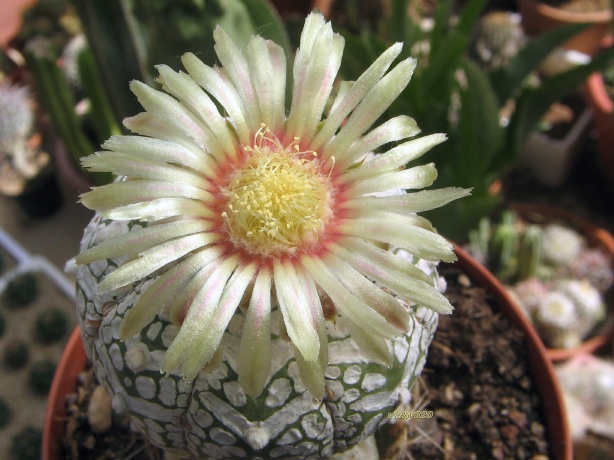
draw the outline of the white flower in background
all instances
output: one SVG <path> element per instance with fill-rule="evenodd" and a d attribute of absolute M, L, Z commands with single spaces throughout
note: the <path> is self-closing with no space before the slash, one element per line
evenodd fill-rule
<path fill-rule="evenodd" d="M 110 292 L 153 274 L 161 274 L 124 318 L 120 335 L 127 340 L 164 311 L 181 329 L 164 356 L 161 370 L 194 379 L 218 351 L 225 329 L 239 306 L 247 308 L 238 361 L 239 380 L 248 395 L 260 394 L 270 374 L 271 309 L 279 307 L 305 386 L 318 399 L 324 394 L 324 372 L 328 363 L 326 321 L 338 314 L 346 318 L 355 342 L 374 360 L 388 365 L 393 360 L 386 341 L 408 331 L 410 312 L 400 298 L 429 307 L 439 313 L 450 313 L 452 308 L 427 275 L 408 261 L 385 249 L 394 246 L 429 261 L 455 261 L 451 244 L 435 232 L 430 223 L 415 213 L 435 208 L 468 194 L 467 190 L 452 188 L 392 195 L 383 193 L 396 188 L 415 190 L 430 186 L 436 177 L 435 165 L 404 166 L 446 139 L 442 133 L 407 141 L 420 132 L 413 118 L 401 115 L 367 131 L 408 84 L 416 61 L 406 59 L 387 72 L 403 46 L 397 43 L 384 52 L 362 76 L 337 95 L 328 114 L 324 113 L 341 60 L 344 41 L 319 14 L 308 15 L 294 63 L 292 104 L 287 116 L 285 110 L 286 57 L 281 47 L 258 36 L 252 38 L 244 55 L 219 26 L 214 33 L 220 67 L 208 67 L 190 52 L 181 58 L 188 74 L 158 65 L 163 92 L 136 81 L 131 88 L 146 111 L 126 120 L 124 125 L 137 135 L 113 137 L 102 146 L 107 149 L 83 160 L 84 167 L 94 171 L 110 171 L 127 179 L 96 188 L 82 197 L 82 203 L 111 219 L 149 221 L 148 226 L 108 240 L 78 255 L 77 264 L 125 256 L 129 260 L 99 283 L 100 292 Z M 393 144 L 384 154 L 366 156 L 377 148 Z"/>

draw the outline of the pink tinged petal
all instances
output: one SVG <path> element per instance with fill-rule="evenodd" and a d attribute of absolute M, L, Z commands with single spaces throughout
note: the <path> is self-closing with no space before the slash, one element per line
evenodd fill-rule
<path fill-rule="evenodd" d="M 144 180 L 136 180 L 117 182 L 97 187 L 83 195 L 80 200 L 87 208 L 99 211 L 106 211 L 114 208 L 153 200 L 161 198 L 169 198 L 178 197 L 187 198 L 204 202 L 209 202 L 213 196 L 210 193 L 198 188 L 184 184 L 142 179 Z"/>
<path fill-rule="evenodd" d="M 209 277 L 190 305 L 187 314 L 178 334 L 166 352 L 162 361 L 161 370 L 167 373 L 180 373 L 186 380 L 191 381 L 197 376 L 203 367 L 212 357 L 219 342 L 213 343 L 216 339 L 211 337 L 209 331 L 209 324 L 229 279 L 239 262 L 239 256 L 233 256 L 223 261 L 215 271 Z M 227 323 L 216 326 L 225 328 Z"/>
<path fill-rule="evenodd" d="M 170 67 L 160 64 L 157 68 L 164 83 L 164 89 L 179 99 L 183 105 L 189 108 L 202 122 L 207 129 L 207 133 L 210 138 L 215 141 L 219 149 L 231 158 L 236 158 L 236 145 L 233 135 L 226 122 L 211 99 L 192 78 L 185 74 L 173 71 Z M 211 154 L 215 156 L 218 161 L 224 159 L 217 154 L 216 149 L 207 146 Z"/>
<path fill-rule="evenodd" d="M 192 53 L 187 53 L 182 56 L 182 62 L 188 73 L 196 82 L 217 100 L 228 113 L 230 119 L 237 132 L 239 142 L 244 145 L 249 145 L 252 140 L 250 137 L 250 131 L 247 121 L 247 115 L 243 106 L 235 90 L 229 86 L 219 74 L 213 69 L 207 66 Z"/>
<path fill-rule="evenodd" d="M 200 121 L 178 101 L 169 95 L 160 91 L 155 90 L 144 83 L 135 80 L 131 82 L 130 87 L 131 91 L 136 95 L 139 102 L 147 111 L 166 123 L 178 132 L 185 134 L 196 142 L 199 146 L 205 146 L 209 145 L 211 141 Z"/>
<path fill-rule="evenodd" d="M 105 277 L 98 287 L 100 293 L 106 293 L 135 282 L 146 277 L 160 268 L 172 262 L 197 249 L 208 245 L 218 240 L 220 235 L 209 233 L 199 233 L 179 238 L 147 250 L 141 253 L 139 258 L 126 263 Z"/>
<path fill-rule="evenodd" d="M 383 173 L 369 178 L 349 187 L 346 193 L 350 196 L 358 196 L 372 194 L 398 188 L 405 189 L 420 189 L 432 185 L 437 177 L 437 170 L 433 162 L 429 164 L 410 168 L 405 170 Z"/>
<path fill-rule="evenodd" d="M 339 132 L 325 147 L 323 153 L 323 158 L 327 159 L 333 156 L 342 159 L 344 154 L 354 142 L 358 140 L 390 105 L 407 85 L 415 67 L 417 61 L 408 58 L 400 63 L 377 83 L 368 93 L 351 115 L 346 123 Z"/>
<path fill-rule="evenodd" d="M 247 56 L 252 87 L 257 89 L 261 122 L 265 124 L 274 132 L 282 129 L 282 119 L 285 113 L 284 99 L 285 95 L 285 56 L 282 48 L 276 44 L 259 36 L 251 37 L 247 50 Z M 283 71 L 283 81 L 275 72 Z"/>
<path fill-rule="evenodd" d="M 286 108 L 285 109 L 286 88 L 287 58 L 282 47 L 271 41 L 267 40 L 267 46 L 269 49 L 273 71 L 270 77 L 274 81 L 272 97 L 274 114 L 270 129 L 276 131 L 282 130 L 285 126 Z"/>
<path fill-rule="evenodd" d="M 404 258 L 398 257 L 391 252 L 384 250 L 369 242 L 353 237 L 344 238 L 338 245 L 330 245 L 331 250 L 342 257 L 353 265 L 357 270 L 375 280 L 379 281 L 389 273 L 400 272 L 401 276 L 414 278 L 432 286 L 434 285 L 433 279 L 424 272 Z M 344 251 L 340 250 L 339 245 Z"/>
<path fill-rule="evenodd" d="M 254 133 L 258 129 L 261 121 L 261 116 L 259 108 L 258 96 L 252 84 L 248 65 L 241 50 L 236 45 L 222 27 L 218 25 L 213 32 L 213 36 L 215 43 L 214 48 L 222 66 L 227 74 L 238 95 L 243 102 L 245 109 L 246 118 L 250 124 L 251 129 Z"/>
<path fill-rule="evenodd" d="M 423 272 L 416 267 L 410 264 L 413 269 L 408 269 L 406 261 L 389 253 L 387 254 L 398 260 L 398 263 L 387 264 L 388 258 L 366 246 L 373 246 L 368 243 L 359 241 L 353 242 L 348 241 L 343 247 L 338 245 L 331 246 L 330 250 L 345 260 L 361 273 L 384 286 L 406 301 L 413 302 L 431 309 L 439 314 L 450 314 L 453 309 L 446 297 L 442 294 L 432 285 L 433 281 Z"/>
<path fill-rule="evenodd" d="M 353 143 L 344 156 L 338 160 L 337 165 L 341 168 L 346 168 L 356 161 L 385 144 L 398 141 L 403 139 L 417 135 L 420 131 L 415 120 L 407 116 L 401 115 L 387 121 L 371 131 L 362 138 Z"/>
<path fill-rule="evenodd" d="M 340 81 L 339 85 L 334 99 L 329 110 L 329 115 L 336 111 L 337 109 L 344 100 L 345 97 L 351 89 L 355 82 L 351 81 Z M 316 146 L 315 139 L 310 146 L 312 148 Z M 331 116 L 327 116 L 327 119 L 323 122 L 326 123 Z M 320 132 L 319 131 L 316 137 L 319 137 Z M 326 141 L 327 143 L 329 139 L 327 137 Z"/>
<path fill-rule="evenodd" d="M 206 331 L 207 339 L 206 347 L 201 351 L 204 355 L 203 361 L 209 361 L 218 347 L 222 339 L 226 327 L 234 316 L 236 310 L 244 295 L 247 288 L 252 281 L 257 270 L 257 266 L 254 262 L 245 266 L 239 265 L 229 280 L 225 288 L 222 296 L 218 304 L 214 309 L 211 319 L 207 321 Z M 256 353 L 260 353 L 259 349 Z M 270 340 L 270 333 L 268 339 Z"/>
<path fill-rule="evenodd" d="M 161 198 L 146 202 L 127 205 L 102 212 L 103 217 L 114 220 L 124 220 L 157 221 L 177 216 L 210 218 L 217 217 L 217 214 L 205 206 L 203 202 L 187 198 Z"/>
<path fill-rule="evenodd" d="M 387 220 L 364 218 L 348 219 L 339 226 L 339 232 L 346 235 L 388 243 L 405 249 L 409 252 L 421 258 L 431 261 L 440 261 L 453 262 L 456 258 L 453 251 L 453 246 L 443 237 L 429 230 L 416 226 L 414 220 L 402 215 L 391 214 Z"/>
<path fill-rule="evenodd" d="M 210 263 L 201 265 L 200 269 L 190 278 L 185 280 L 181 288 L 165 307 L 165 309 L 171 322 L 176 325 L 182 325 L 185 319 L 188 309 L 203 286 L 214 272 L 218 269 L 224 259 L 218 255 L 221 255 L 216 251 Z M 219 246 L 215 247 L 209 249 L 219 249 Z"/>
<path fill-rule="evenodd" d="M 471 195 L 471 189 L 466 189 L 454 187 L 448 187 L 435 190 L 425 190 L 417 192 L 383 197 L 367 196 L 362 196 L 352 199 L 344 201 L 340 204 L 340 208 L 345 209 L 359 211 L 367 211 L 373 209 L 385 209 L 390 212 L 405 214 L 416 213 L 438 208 L 454 200 Z"/>
<path fill-rule="evenodd" d="M 322 117 L 323 110 L 332 90 L 334 80 L 340 66 L 344 45 L 344 39 L 339 35 L 333 33 L 330 23 L 322 27 L 314 41 L 310 56 L 304 62 L 305 66 L 299 70 L 300 75 L 299 82 L 301 88 L 297 93 L 298 99 L 292 101 L 292 105 L 288 119 L 287 127 L 289 135 L 299 137 L 303 140 L 309 142 L 315 134 L 316 128 Z"/>
<path fill-rule="evenodd" d="M 326 119 L 321 129 L 315 137 L 310 147 L 312 150 L 318 150 L 330 140 L 346 118 L 356 107 L 382 77 L 388 69 L 393 61 L 398 57 L 402 49 L 402 43 L 396 43 L 387 49 L 356 81 L 337 101 L 336 99 L 329 115 Z"/>
<path fill-rule="evenodd" d="M 363 329 L 355 324 L 351 321 L 348 321 L 348 324 L 351 338 L 355 341 L 358 346 L 368 359 L 388 367 L 391 367 L 394 361 L 392 352 L 387 343 L 386 339 L 368 333 Z"/>
<path fill-rule="evenodd" d="M 218 247 L 212 247 L 198 252 L 169 270 L 157 279 L 141 296 L 136 304 L 128 310 L 120 326 L 120 339 L 125 341 L 136 334 L 153 321 L 155 315 L 167 309 L 180 293 L 184 292 L 183 288 L 199 271 L 222 253 L 222 249 Z"/>
<path fill-rule="evenodd" d="M 366 331 L 366 333 L 380 337 L 387 338 L 398 336 L 400 333 L 398 329 L 386 321 L 386 319 L 370 307 L 363 301 L 345 288 L 330 272 L 327 267 L 321 260 L 314 257 L 305 255 L 301 257 L 301 262 L 307 271 L 318 285 L 327 293 L 334 303 L 339 313 Z"/>
<path fill-rule="evenodd" d="M 140 135 L 172 142 L 179 145 L 189 151 L 201 154 L 203 166 L 207 166 L 209 162 L 213 163 L 213 158 L 209 156 L 202 144 L 198 143 L 185 133 L 177 130 L 174 126 L 170 124 L 151 113 L 143 112 L 131 117 L 123 119 L 123 125 L 132 132 Z M 196 170 L 203 170 L 203 168 L 199 168 Z"/>
<path fill-rule="evenodd" d="M 283 263 L 277 260 L 273 263 L 273 273 L 277 297 L 288 335 L 292 342 L 306 361 L 318 361 L 320 345 L 316 327 L 309 312 L 310 307 L 298 280 L 296 272 L 291 263 Z"/>
<path fill-rule="evenodd" d="M 237 364 L 238 374 L 238 380 L 241 386 L 248 395 L 255 397 L 260 395 L 269 377 L 271 366 L 271 276 L 270 270 L 262 269 L 257 275 L 247 311 L 242 331 Z"/>
<path fill-rule="evenodd" d="M 320 343 L 319 359 L 316 361 L 306 361 L 295 346 L 294 353 L 302 382 L 314 398 L 318 399 L 322 399 L 325 389 L 325 383 L 324 374 L 328 364 L 328 336 L 321 303 L 316 287 L 312 279 L 300 266 L 297 270 L 297 276 L 301 289 L 305 296 L 312 322 L 315 324 Z"/>
<path fill-rule="evenodd" d="M 292 102 L 287 127 L 287 132 L 290 137 L 295 136 L 298 128 L 298 119 L 303 118 L 299 113 L 309 109 L 308 107 L 309 101 L 304 98 L 304 93 L 306 90 L 306 86 L 307 77 L 312 57 L 314 44 L 318 36 L 323 33 L 323 29 L 328 30 L 332 35 L 332 28 L 330 23 L 326 23 L 322 15 L 316 13 L 312 13 L 307 16 L 301 35 L 299 46 L 295 56 L 293 70 L 293 87 Z M 318 67 L 321 68 L 326 65 L 326 62 L 318 62 Z"/>
<path fill-rule="evenodd" d="M 82 166 L 90 171 L 99 172 L 111 172 L 116 175 L 137 177 L 147 179 L 156 179 L 164 181 L 183 183 L 195 187 L 202 189 L 206 189 L 209 185 L 209 181 L 204 178 L 201 174 L 174 166 L 128 155 L 122 153 L 110 152 L 98 152 L 95 154 L 81 159 Z"/>
<path fill-rule="evenodd" d="M 211 159 L 206 158 L 206 153 L 200 149 L 197 151 L 190 150 L 174 142 L 158 139 L 129 135 L 131 136 L 113 136 L 102 144 L 102 148 L 112 151 L 148 160 L 176 164 L 187 167 L 210 176 L 210 165 Z"/>
<path fill-rule="evenodd" d="M 326 255 L 325 262 L 335 276 L 345 287 L 349 291 L 363 300 L 370 307 L 382 316 L 400 331 L 405 333 L 409 331 L 409 311 L 395 298 L 385 292 L 345 261 L 331 253 Z"/>
<path fill-rule="evenodd" d="M 124 256 L 132 256 L 170 240 L 195 233 L 206 232 L 211 229 L 212 225 L 210 221 L 200 220 L 184 220 L 158 225 L 153 225 L 132 231 L 105 241 L 79 254 L 75 259 L 77 264 L 85 264 L 90 263 L 96 260 L 116 258 Z"/>
<path fill-rule="evenodd" d="M 341 176 L 338 183 L 348 183 L 354 181 L 363 180 L 382 173 L 394 171 L 412 161 L 420 157 L 432 148 L 446 140 L 445 134 L 433 134 L 406 142 L 380 155 L 369 161 L 362 164 L 358 167 L 348 171 Z"/>

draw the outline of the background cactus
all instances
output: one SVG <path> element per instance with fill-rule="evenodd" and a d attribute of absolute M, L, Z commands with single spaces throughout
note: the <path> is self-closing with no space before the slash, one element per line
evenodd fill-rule
<path fill-rule="evenodd" d="M 526 43 L 526 38 L 520 23 L 520 16 L 515 13 L 500 11 L 493 11 L 482 16 L 478 22 L 470 48 L 470 56 L 483 67 L 488 70 L 493 70 L 507 65 L 512 58 L 517 55 Z"/>
<path fill-rule="evenodd" d="M 17 195 L 22 191 L 27 180 L 37 175 L 49 162 L 49 155 L 40 150 L 33 135 L 35 126 L 34 104 L 29 94 L 28 88 L 12 84 L 5 78 L 0 83 L 0 107 L 11 108 L 0 111 L 0 164 L 0 174 L 2 178 L 0 182 L 0 191 L 8 195 Z"/>
<path fill-rule="evenodd" d="M 611 259 L 601 249 L 588 247 L 582 235 L 575 230 L 558 223 L 551 223 L 543 225 L 531 224 L 518 219 L 512 211 L 503 212 L 500 222 L 494 223 L 485 217 L 470 235 L 469 250 L 494 272 L 508 286 L 508 290 L 537 328 L 546 344 L 552 348 L 570 348 L 578 345 L 604 320 L 606 311 L 603 295 L 612 284 L 614 278 Z"/>
<path fill-rule="evenodd" d="M 581 355 L 557 367 L 557 374 L 568 403 L 568 413 L 569 421 L 574 437 L 574 442 L 581 441 L 591 433 L 601 435 L 614 441 L 614 365 L 611 361 L 588 355 Z"/>

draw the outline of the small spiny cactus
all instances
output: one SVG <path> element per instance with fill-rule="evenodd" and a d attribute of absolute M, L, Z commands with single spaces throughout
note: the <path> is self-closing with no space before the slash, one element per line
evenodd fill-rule
<path fill-rule="evenodd" d="M 584 241 L 581 235 L 574 230 L 559 224 L 553 223 L 546 226 L 543 231 L 543 254 L 546 261 L 554 265 L 568 265 L 578 258 L 585 245 Z"/>
<path fill-rule="evenodd" d="M 520 23 L 520 18 L 518 14 L 500 11 L 493 11 L 483 16 L 479 21 L 471 47 L 472 57 L 485 68 L 490 69 L 496 69 L 505 66 L 519 51 L 524 46 L 526 39 Z"/>
<path fill-rule="evenodd" d="M 571 332 L 578 320 L 574 305 L 571 299 L 559 292 L 549 292 L 544 299 L 533 315 L 534 323 L 540 334 L 547 344 L 554 348 L 571 348 L 579 345 L 581 340 L 578 334 Z"/>

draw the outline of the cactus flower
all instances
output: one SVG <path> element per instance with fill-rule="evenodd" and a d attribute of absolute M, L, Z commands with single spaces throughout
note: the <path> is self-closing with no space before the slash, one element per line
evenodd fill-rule
<path fill-rule="evenodd" d="M 345 42 L 317 12 L 307 18 L 293 66 L 292 104 L 286 113 L 286 57 L 281 47 L 258 36 L 251 38 L 244 54 L 219 26 L 213 34 L 220 67 L 209 67 L 189 52 L 181 58 L 187 74 L 158 65 L 160 91 L 136 81 L 130 87 L 146 111 L 123 122 L 135 134 L 110 138 L 102 151 L 83 159 L 83 166 L 93 171 L 110 171 L 121 177 L 116 182 L 93 189 L 81 197 L 84 205 L 99 212 L 99 219 L 128 222 L 130 230 L 117 235 L 98 222 L 97 231 L 109 231 L 99 244 L 84 243 L 85 250 L 75 258 L 77 263 L 86 266 L 100 260 L 113 260 L 113 268 L 100 277 L 97 294 L 112 299 L 136 294 L 122 318 L 118 336 L 128 342 L 144 330 L 161 314 L 177 327 L 161 360 L 161 370 L 169 376 L 183 375 L 183 385 L 193 383 L 222 360 L 226 332 L 239 311 L 243 319 L 238 350 L 232 360 L 242 392 L 257 399 L 278 368 L 270 365 L 276 358 L 271 335 L 289 338 L 302 383 L 316 401 L 325 398 L 325 375 L 329 361 L 329 335 L 341 317 L 358 349 L 371 361 L 390 367 L 395 359 L 393 340 L 416 329 L 411 306 L 416 304 L 445 315 L 453 310 L 430 276 L 416 266 L 416 261 L 455 261 L 452 245 L 416 212 L 439 207 L 470 192 L 455 187 L 415 192 L 432 184 L 437 174 L 433 164 L 405 166 L 446 139 L 442 133 L 411 139 L 419 133 L 415 120 L 402 115 L 369 129 L 408 84 L 416 63 L 411 57 L 390 68 L 402 49 L 400 42 L 388 48 L 357 81 L 343 85 L 329 105 Z M 261 448 L 273 434 L 261 438 L 262 422 L 242 432 L 235 418 L 226 423 L 254 448 Z M 127 351 L 124 363 L 135 372 L 148 366 L 141 347 Z M 374 374 L 363 388 L 378 388 L 386 383 Z M 273 408 L 270 390 L 264 407 Z M 112 358 L 117 370 L 123 366 Z M 234 408 L 248 403 L 241 399 Z"/>

